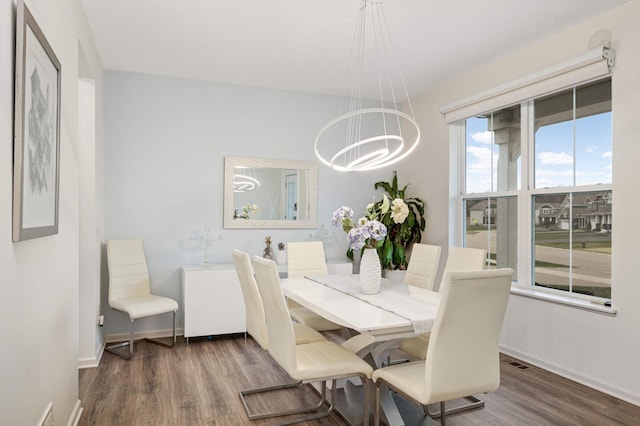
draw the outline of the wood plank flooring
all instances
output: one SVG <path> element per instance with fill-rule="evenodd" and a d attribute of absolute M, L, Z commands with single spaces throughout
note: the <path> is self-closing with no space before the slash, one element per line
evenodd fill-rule
<path fill-rule="evenodd" d="M 190 339 L 189 345 L 180 337 L 176 347 L 170 349 L 144 341 L 136 342 L 133 359 L 128 361 L 105 352 L 99 367 L 79 371 L 79 390 L 83 411 L 79 424 L 103 426 L 114 425 L 261 425 L 273 423 L 273 419 L 249 421 L 238 396 L 240 390 L 289 382 L 288 376 L 249 336 L 246 341 L 242 335 Z M 640 425 L 640 408 L 509 357 L 501 357 L 501 385 L 497 392 L 481 396 L 486 403 L 486 407 L 446 417 L 448 426 L 477 425 L 581 425 Z M 252 398 L 250 403 L 258 410 L 288 408 L 311 402 L 315 396 L 310 392 L 300 397 L 300 392 L 288 392 L 266 397 Z M 344 420 L 334 414 L 327 418 L 302 424 L 313 425 L 345 425 Z M 422 424 L 422 420 L 411 419 L 408 424 Z M 337 333 L 328 336 L 337 342 L 340 338 Z"/>

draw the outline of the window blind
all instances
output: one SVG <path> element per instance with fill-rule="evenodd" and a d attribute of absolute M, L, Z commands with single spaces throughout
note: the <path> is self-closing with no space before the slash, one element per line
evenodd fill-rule
<path fill-rule="evenodd" d="M 445 106 L 440 110 L 449 124 L 460 120 L 522 102 L 535 97 L 540 97 L 564 89 L 609 75 L 613 67 L 614 50 L 607 47 L 602 46 L 588 51 L 577 57 L 554 65 L 539 71 L 460 100 Z"/>

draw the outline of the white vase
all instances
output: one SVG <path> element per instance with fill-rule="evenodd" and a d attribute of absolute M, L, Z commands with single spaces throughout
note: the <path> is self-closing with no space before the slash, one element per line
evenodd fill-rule
<path fill-rule="evenodd" d="M 286 263 L 287 258 L 286 256 L 286 252 L 287 251 L 278 249 L 276 253 L 276 262 L 280 265 L 285 265 Z"/>
<path fill-rule="evenodd" d="M 366 248 L 362 256 L 360 264 L 360 280 L 363 294 L 375 294 L 380 291 L 381 275 L 381 264 L 375 248 Z"/>

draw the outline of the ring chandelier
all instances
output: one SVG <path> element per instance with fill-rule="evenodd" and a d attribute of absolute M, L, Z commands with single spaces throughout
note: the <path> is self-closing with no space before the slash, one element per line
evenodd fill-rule
<path fill-rule="evenodd" d="M 355 29 L 349 64 L 351 87 L 348 102 L 342 101 L 339 115 L 324 126 L 318 133 L 314 142 L 315 154 L 322 163 L 339 171 L 363 171 L 376 169 L 388 166 L 397 162 L 408 156 L 418 146 L 420 139 L 420 132 L 402 74 L 395 62 L 396 58 L 381 0 L 362 0 Z M 400 96 L 403 96 L 408 113 L 403 111 Z M 373 92 L 365 91 L 365 84 L 370 84 Z"/>
<path fill-rule="evenodd" d="M 251 170 L 247 170 L 246 172 L 234 173 L 233 178 L 233 188 L 234 192 L 246 192 L 259 189 L 260 187 L 260 183 L 257 177 L 251 176 L 250 175 Z M 236 166 L 235 169 L 249 169 L 245 167 Z"/>

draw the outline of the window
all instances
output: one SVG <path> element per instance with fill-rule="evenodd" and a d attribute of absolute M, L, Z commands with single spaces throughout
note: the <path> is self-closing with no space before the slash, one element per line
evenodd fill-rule
<path fill-rule="evenodd" d="M 488 264 L 497 267 L 510 267 L 514 269 L 514 280 L 521 284 L 608 299 L 611 295 L 612 177 L 611 151 L 612 147 L 611 131 L 612 127 L 611 78 L 607 77 L 463 120 L 455 124 L 464 128 L 454 139 L 460 139 L 462 160 L 459 207 L 464 219 L 461 224 L 464 246 L 487 248 L 489 255 Z"/>

